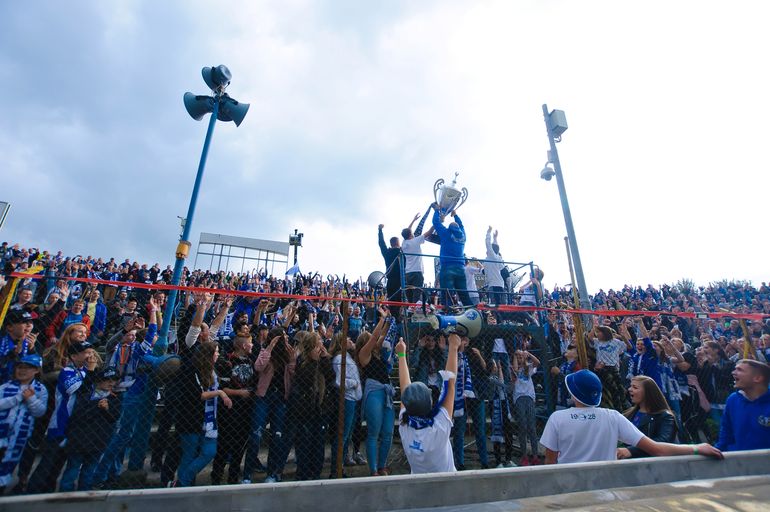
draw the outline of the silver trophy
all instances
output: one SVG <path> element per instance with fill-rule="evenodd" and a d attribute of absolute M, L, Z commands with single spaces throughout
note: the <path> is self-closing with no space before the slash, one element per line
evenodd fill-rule
<path fill-rule="evenodd" d="M 467 188 L 458 189 L 456 186 L 456 181 L 459 174 L 457 171 L 455 177 L 450 185 L 445 184 L 444 179 L 438 179 L 434 184 L 434 196 L 442 220 L 451 212 L 458 209 L 467 200 L 468 194 Z"/>

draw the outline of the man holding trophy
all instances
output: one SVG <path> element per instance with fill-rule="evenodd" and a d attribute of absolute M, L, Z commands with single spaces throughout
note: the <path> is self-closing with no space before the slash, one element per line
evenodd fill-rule
<path fill-rule="evenodd" d="M 452 305 L 451 295 L 456 291 L 463 306 L 468 307 L 473 305 L 468 293 L 465 274 L 465 259 L 464 248 L 466 240 L 466 234 L 461 220 L 455 211 L 466 201 L 468 194 L 467 189 L 458 190 L 455 186 L 457 176 L 457 172 L 451 185 L 444 185 L 443 180 L 438 180 L 434 185 L 434 196 L 436 200 L 432 206 L 434 210 L 433 219 L 433 227 L 439 239 L 440 247 L 440 264 L 439 281 L 441 288 L 445 290 L 442 302 L 446 308 Z M 452 216 L 454 220 L 448 227 L 443 225 L 443 220 L 448 215 Z"/>

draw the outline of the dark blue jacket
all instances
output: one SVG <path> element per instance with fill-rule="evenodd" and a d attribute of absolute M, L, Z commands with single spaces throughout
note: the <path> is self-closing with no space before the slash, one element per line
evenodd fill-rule
<path fill-rule="evenodd" d="M 644 337 L 643 341 L 646 351 L 642 354 L 637 353 L 633 348 L 629 350 L 632 360 L 631 364 L 633 376 L 643 375 L 651 378 L 655 381 L 659 388 L 663 388 L 659 366 L 659 360 L 654 346 L 649 337 Z"/>
<path fill-rule="evenodd" d="M 770 449 L 770 390 L 754 401 L 750 401 L 740 392 L 734 392 L 728 397 L 721 425 L 719 439 L 715 446 L 722 451 L 737 451 L 759 449 Z"/>
<path fill-rule="evenodd" d="M 465 265 L 464 246 L 466 241 L 465 229 L 459 216 L 455 215 L 454 220 L 457 223 L 458 227 L 447 228 L 442 224 L 439 212 L 436 210 L 433 217 L 433 226 L 440 239 L 440 260 L 441 268 L 458 267 L 463 268 Z"/>

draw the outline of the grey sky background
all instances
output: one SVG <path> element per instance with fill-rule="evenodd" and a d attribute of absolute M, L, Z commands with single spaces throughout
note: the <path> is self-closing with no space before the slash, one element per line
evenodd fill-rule
<path fill-rule="evenodd" d="M 539 179 L 548 146 L 540 105 L 566 110 L 569 126 L 559 150 L 589 290 L 691 278 L 701 285 L 721 278 L 768 281 L 766 226 L 768 176 L 764 148 L 770 116 L 766 64 L 768 2 L 655 1 L 636 4 L 609 1 L 367 2 L 344 0 L 267 2 L 97 1 L 0 3 L 0 155 L 0 199 L 14 204 L 0 239 L 69 253 L 172 263 L 179 229 L 177 215 L 185 216 L 207 124 L 189 119 L 181 102 L 183 92 L 207 93 L 199 68 L 224 63 L 234 72 L 230 95 L 252 106 L 242 126 L 217 124 L 193 227 L 193 246 L 202 231 L 285 241 L 295 227 L 306 234 L 299 259 L 302 270 L 362 277 L 384 266 L 376 244 L 376 225 L 383 222 L 387 236 L 393 236 L 432 201 L 432 182 L 458 172 L 471 197 L 459 211 L 468 231 L 467 254 L 483 257 L 486 226 L 499 228 L 502 255 L 510 261 L 534 261 L 544 269 L 546 287 L 568 282 L 563 222 L 556 185 Z"/>

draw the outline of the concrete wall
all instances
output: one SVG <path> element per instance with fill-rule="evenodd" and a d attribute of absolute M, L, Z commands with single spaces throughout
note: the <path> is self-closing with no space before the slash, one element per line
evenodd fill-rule
<path fill-rule="evenodd" d="M 452 474 L 411 475 L 306 482 L 169 489 L 67 493 L 6 498 L 0 500 L 0 512 L 66 512 L 103 511 L 115 512 L 226 511 L 262 511 L 285 510 L 294 512 L 391 510 L 489 502 L 576 492 L 693 480 L 770 474 L 770 450 L 727 454 L 724 462 L 696 456 L 678 457 L 580 464 L 471 471 Z"/>

